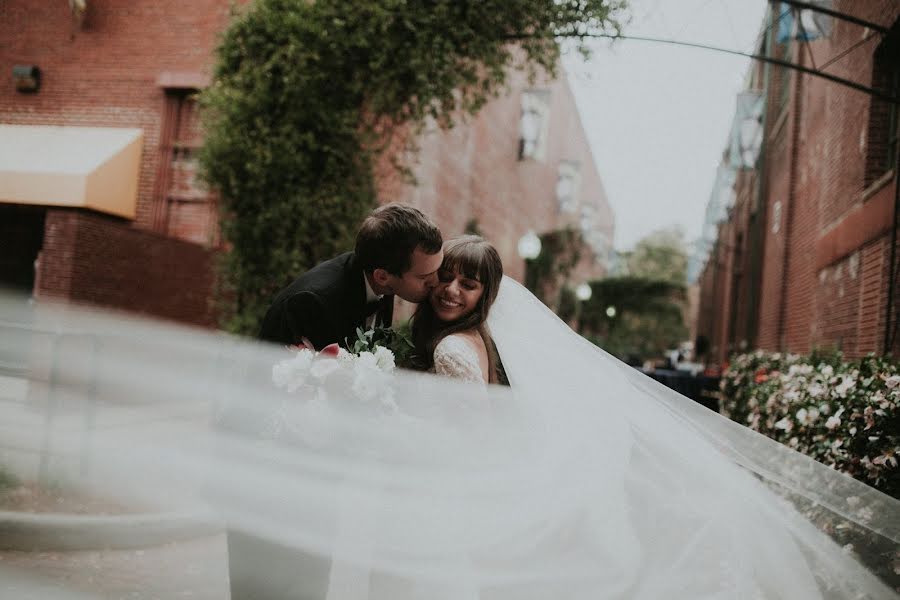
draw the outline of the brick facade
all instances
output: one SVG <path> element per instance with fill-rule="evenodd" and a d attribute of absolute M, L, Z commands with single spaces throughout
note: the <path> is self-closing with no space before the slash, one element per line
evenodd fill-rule
<path fill-rule="evenodd" d="M 864 93 L 820 78 L 774 67 L 769 89 L 763 157 L 756 173 L 762 173 L 761 186 L 754 190 L 763 200 L 758 214 L 765 229 L 756 232 L 743 215 L 748 203 L 738 200 L 720 229 L 720 241 L 710 260 L 734 264 L 733 249 L 723 237 L 740 231 L 747 239 L 756 233 L 762 238 L 760 276 L 743 280 L 738 297 L 758 295 L 761 303 L 753 315 L 740 314 L 739 305 L 712 292 L 722 285 L 712 267 L 708 264 L 699 287 L 707 292 L 702 296 L 699 319 L 715 350 L 709 358 L 721 365 L 729 353 L 745 346 L 804 353 L 817 349 L 840 349 L 849 357 L 875 353 L 899 352 L 900 342 L 895 334 L 892 347 L 885 347 L 889 299 L 897 308 L 897 283 L 890 289 L 891 243 L 896 215 L 897 171 L 885 162 L 890 111 L 884 103 Z M 828 73 L 869 86 L 880 85 L 876 60 L 888 42 L 900 35 L 900 5 L 890 0 L 860 2 L 836 1 L 834 8 L 891 29 L 888 37 L 836 19 L 830 36 L 807 43 L 791 42 L 792 49 L 776 45 L 777 56 L 786 53 L 792 61 L 810 68 L 828 63 Z M 752 324 L 729 338 L 726 325 L 715 325 L 730 320 Z M 829 63 L 858 42 L 858 48 Z"/>
<path fill-rule="evenodd" d="M 65 125 L 142 128 L 144 142 L 138 190 L 137 217 L 130 222 L 85 211 L 47 209 L 44 230 L 22 234 L 44 240 L 34 284 L 36 297 L 52 297 L 131 309 L 168 318 L 207 325 L 212 322 L 209 307 L 213 290 L 212 251 L 219 246 L 215 199 L 196 182 L 195 151 L 201 142 L 193 93 L 208 83 L 217 35 L 226 27 L 231 3 L 227 0 L 197 0 L 188 4 L 171 0 L 90 0 L 82 20 L 74 19 L 67 2 L 35 3 L 28 0 L 5 0 L 0 6 L 0 71 L 7 80 L 0 88 L 0 123 L 28 125 Z M 514 73 L 508 95 L 489 103 L 477 117 L 449 131 L 429 131 L 422 137 L 416 187 L 405 185 L 381 166 L 379 177 L 380 201 L 398 200 L 416 205 L 433 216 L 448 237 L 461 233 L 474 219 L 480 230 L 497 244 L 510 274 L 521 279 L 523 265 L 516 252 L 516 242 L 527 230 L 548 231 L 574 218 L 558 212 L 554 192 L 561 160 L 580 163 L 582 203 L 594 205 L 596 227 L 612 239 L 613 221 L 566 78 L 534 84 L 550 93 L 551 105 L 546 156 L 541 160 L 517 160 L 521 93 L 531 85 Z M 37 94 L 17 94 L 8 77 L 14 64 L 38 65 L 43 75 L 42 88 Z M 603 265 L 589 257 L 580 268 L 579 278 L 603 273 Z M 18 268 L 35 261 L 34 250 L 22 248 L 17 254 Z"/>

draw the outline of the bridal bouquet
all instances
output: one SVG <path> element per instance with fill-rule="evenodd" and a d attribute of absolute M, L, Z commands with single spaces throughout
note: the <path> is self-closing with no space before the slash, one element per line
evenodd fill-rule
<path fill-rule="evenodd" d="M 354 414 L 367 414 L 371 416 L 393 415 L 398 412 L 392 383 L 398 355 L 405 356 L 413 347 L 403 335 L 393 330 L 380 328 L 367 330 L 357 329 L 357 338 L 345 348 L 333 343 L 318 352 L 308 343 L 290 348 L 292 356 L 276 363 L 272 369 L 272 381 L 275 386 L 288 392 L 289 396 L 282 399 L 277 410 L 271 415 L 265 437 L 275 439 L 287 436 L 303 439 L 308 442 L 321 437 L 327 429 L 331 417 L 345 409 L 352 410 Z"/>

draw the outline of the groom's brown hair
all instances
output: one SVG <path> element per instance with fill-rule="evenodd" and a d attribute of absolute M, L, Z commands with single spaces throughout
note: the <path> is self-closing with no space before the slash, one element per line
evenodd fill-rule
<path fill-rule="evenodd" d="M 388 204 L 375 209 L 363 222 L 356 237 L 355 255 L 363 270 L 370 273 L 376 269 L 381 268 L 396 276 L 402 276 L 411 266 L 413 253 L 417 247 L 427 254 L 435 254 L 441 250 L 443 242 L 440 230 L 424 213 L 412 207 L 399 204 Z"/>

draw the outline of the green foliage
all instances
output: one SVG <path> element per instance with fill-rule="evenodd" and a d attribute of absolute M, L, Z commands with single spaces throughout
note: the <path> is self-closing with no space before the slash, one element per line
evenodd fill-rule
<path fill-rule="evenodd" d="M 576 315 L 578 311 L 578 300 L 574 291 L 569 285 L 564 285 L 560 290 L 558 306 L 556 312 L 560 319 L 566 322 L 570 322 Z"/>
<path fill-rule="evenodd" d="M 569 276 L 579 261 L 584 243 L 581 233 L 572 227 L 562 229 L 540 234 L 541 250 L 537 258 L 526 261 L 525 286 L 537 296 L 543 303 L 552 308 L 558 310 Z"/>
<path fill-rule="evenodd" d="M 582 37 L 598 30 L 616 30 L 622 0 L 483 0 L 475 3 L 456 0 L 333 0 L 325 3 L 302 0 L 257 0 L 235 15 L 218 48 L 213 84 L 201 95 L 206 136 L 200 159 L 205 178 L 220 195 L 222 229 L 228 251 L 223 258 L 220 295 L 223 324 L 232 331 L 254 333 L 274 293 L 299 273 L 351 246 L 356 225 L 377 200 L 372 165 L 390 145 L 394 132 L 412 133 L 405 138 L 412 139 L 429 117 L 445 128 L 478 109 L 503 90 L 510 68 L 526 69 L 532 76 L 543 70 L 555 75 L 559 56 L 558 37 Z M 395 156 L 389 156 L 397 166 L 404 167 Z"/>
<path fill-rule="evenodd" d="M 669 281 L 627 276 L 589 282 L 593 291 L 590 300 L 583 304 L 579 328 L 593 341 L 609 352 L 621 358 L 632 357 L 647 358 L 661 356 L 665 350 L 672 348 L 687 337 L 688 332 L 683 319 L 683 306 L 686 295 L 685 287 Z M 615 316 L 611 317 L 606 314 L 609 307 L 615 307 Z"/>
<path fill-rule="evenodd" d="M 629 275 L 654 280 L 665 281 L 684 286 L 687 282 L 687 271 L 688 255 L 683 232 L 679 227 L 657 230 L 650 234 L 637 243 L 633 251 L 627 254 L 625 262 Z"/>
<path fill-rule="evenodd" d="M 839 353 L 806 357 L 758 351 L 754 353 L 734 356 L 720 383 L 723 393 L 722 412 L 728 417 L 871 485 L 888 494 L 900 499 L 900 369 L 887 358 L 871 355 L 855 361 L 844 361 Z"/>
<path fill-rule="evenodd" d="M 374 352 L 377 347 L 383 347 L 393 351 L 396 366 L 407 367 L 413 358 L 414 348 L 408 330 L 380 327 L 367 330 L 360 328 L 356 330 L 357 337 L 352 343 L 348 340 L 347 344 L 349 352 L 358 355 L 362 352 Z"/>

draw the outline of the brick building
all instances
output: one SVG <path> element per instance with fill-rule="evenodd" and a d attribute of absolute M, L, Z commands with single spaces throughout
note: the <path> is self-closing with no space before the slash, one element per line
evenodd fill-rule
<path fill-rule="evenodd" d="M 722 365 L 730 352 L 750 348 L 806 353 L 816 349 L 839 349 L 850 357 L 900 351 L 897 329 L 898 281 L 897 199 L 898 195 L 898 104 L 821 78 L 756 62 L 747 77 L 748 94 L 757 91 L 761 102 L 760 152 L 749 165 L 735 159 L 733 143 L 724 158 L 736 167 L 728 193 L 713 195 L 722 211 L 709 246 L 709 257 L 699 279 L 700 299 L 697 333 L 709 341 L 709 359 Z M 795 15 L 769 15 L 762 29 L 759 52 L 862 84 L 894 97 L 900 97 L 900 5 L 890 0 L 862 2 L 834 1 L 833 9 L 877 25 L 871 29 L 839 19 L 817 18 L 825 29 L 802 42 Z M 735 132 L 740 130 L 742 117 L 736 115 Z M 774 35 L 792 27 L 791 36 Z"/>
<path fill-rule="evenodd" d="M 217 35 L 228 25 L 229 0 L 197 0 L 189 5 L 171 0 L 88 0 L 81 11 L 79 3 L 6 0 L 0 4 L 0 166 L 0 238 L 5 241 L 0 263 L 0 285 L 29 290 L 34 296 L 115 307 L 197 324 L 213 325 L 211 306 L 215 254 L 219 249 L 215 199 L 195 179 L 195 151 L 202 142 L 193 93 L 208 85 Z M 614 222 L 565 78 L 531 85 L 515 74 L 507 95 L 488 104 L 477 117 L 450 131 L 429 131 L 422 137 L 416 187 L 403 184 L 383 167 L 379 174 L 380 201 L 407 201 L 433 215 L 448 237 L 475 226 L 497 245 L 511 275 L 522 278 L 523 264 L 516 251 L 517 240 L 529 230 L 548 231 L 570 223 L 585 230 L 596 253 L 581 266 L 581 277 L 601 275 Z"/>

